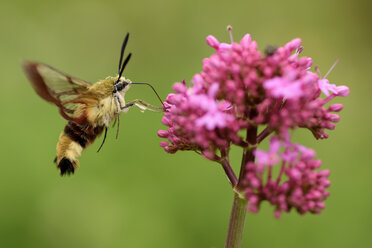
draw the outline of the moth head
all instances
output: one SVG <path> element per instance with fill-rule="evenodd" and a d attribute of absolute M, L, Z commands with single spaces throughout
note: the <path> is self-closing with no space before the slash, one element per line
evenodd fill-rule
<path fill-rule="evenodd" d="M 118 92 L 123 94 L 124 93 L 128 90 L 129 90 L 130 86 L 133 83 L 128 79 L 124 79 L 126 78 L 122 77 L 114 83 L 114 85 L 112 93 L 116 93 Z"/>

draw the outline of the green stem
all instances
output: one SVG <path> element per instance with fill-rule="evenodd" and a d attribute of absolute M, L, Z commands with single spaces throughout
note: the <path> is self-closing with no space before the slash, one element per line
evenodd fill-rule
<path fill-rule="evenodd" d="M 246 212 L 246 207 L 248 203 L 244 196 L 243 191 L 243 182 L 246 175 L 246 167 L 248 162 L 254 162 L 255 157 L 253 152 L 257 145 L 257 126 L 253 125 L 247 128 L 246 141 L 249 145 L 243 149 L 243 154 L 239 178 L 237 185 L 234 188 L 235 191 L 233 204 L 231 212 L 229 225 L 228 232 L 225 245 L 225 248 L 240 248 L 242 240 L 243 235 Z M 257 114 L 256 110 L 252 109 L 248 115 L 250 119 L 254 119 Z"/>
<path fill-rule="evenodd" d="M 230 217 L 230 221 L 225 246 L 225 248 L 240 248 L 241 246 L 242 239 L 243 235 L 244 227 L 246 212 L 247 200 L 243 198 L 241 198 L 237 192 L 235 192 L 234 197 L 234 199 L 232 209 Z"/>

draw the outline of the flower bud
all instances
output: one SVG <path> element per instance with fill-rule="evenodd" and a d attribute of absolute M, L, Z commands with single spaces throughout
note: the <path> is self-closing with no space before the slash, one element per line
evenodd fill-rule
<path fill-rule="evenodd" d="M 333 104 L 329 106 L 328 111 L 333 112 L 338 112 L 342 110 L 343 109 L 343 105 L 341 104 Z"/>
<path fill-rule="evenodd" d="M 157 134 L 159 134 L 157 135 L 162 138 L 166 138 L 170 135 L 169 134 L 167 131 L 163 130 L 158 130 Z"/>
<path fill-rule="evenodd" d="M 163 142 L 160 142 L 160 146 L 162 147 L 166 147 L 170 144 L 169 143 L 165 141 L 161 141 Z"/>
<path fill-rule="evenodd" d="M 217 50 L 218 48 L 220 43 L 219 42 L 214 36 L 210 35 L 206 38 L 206 40 L 207 44 L 211 47 L 216 49 Z"/>
<path fill-rule="evenodd" d="M 337 92 L 337 96 L 340 96 L 345 97 L 349 95 L 350 91 L 348 87 L 346 86 L 339 86 L 336 88 Z"/>
<path fill-rule="evenodd" d="M 173 90 L 177 93 L 183 93 L 187 91 L 187 87 L 183 84 L 181 83 L 177 83 L 173 85 Z"/>

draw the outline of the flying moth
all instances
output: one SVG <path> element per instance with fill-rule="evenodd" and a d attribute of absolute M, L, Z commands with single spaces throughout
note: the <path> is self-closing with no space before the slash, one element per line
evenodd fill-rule
<path fill-rule="evenodd" d="M 95 141 L 96 138 L 104 132 L 104 137 L 102 143 L 97 152 L 101 149 L 106 138 L 108 126 L 114 121 L 117 122 L 117 136 L 119 129 L 119 114 L 128 112 L 129 109 L 135 106 L 139 107 L 142 111 L 147 110 L 155 112 L 161 112 L 164 108 L 151 105 L 143 100 L 137 99 L 127 103 L 124 98 L 131 85 L 138 84 L 150 86 L 162 104 L 161 99 L 155 90 L 150 84 L 134 82 L 122 76 L 124 70 L 131 57 L 131 53 L 124 59 L 124 53 L 129 37 L 129 33 L 127 33 L 122 44 L 121 49 L 118 70 L 118 75 L 113 77 L 108 77 L 93 84 L 75 77 L 71 76 L 52 67 L 38 62 L 24 61 L 22 65 L 24 71 L 36 93 L 46 101 L 56 105 L 59 109 L 60 115 L 68 121 L 64 129 L 60 135 L 57 145 L 57 154 L 54 161 L 61 175 L 69 174 L 73 174 L 79 166 L 78 158 L 84 149 Z"/>

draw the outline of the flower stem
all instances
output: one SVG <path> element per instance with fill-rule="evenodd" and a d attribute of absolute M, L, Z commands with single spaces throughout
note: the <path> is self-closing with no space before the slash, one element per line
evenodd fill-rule
<path fill-rule="evenodd" d="M 240 248 L 241 246 L 242 239 L 243 235 L 244 227 L 246 212 L 247 200 L 239 196 L 239 193 L 235 192 L 234 197 L 234 199 L 232 209 L 230 217 L 230 221 L 227 236 L 225 246 L 225 248 Z"/>
<path fill-rule="evenodd" d="M 233 188 L 234 187 L 237 185 L 238 181 L 236 176 L 230 165 L 228 160 L 227 159 L 223 159 L 221 163 L 222 166 Z"/>
<path fill-rule="evenodd" d="M 249 145 L 243 149 L 243 154 L 239 178 L 237 186 L 233 188 L 235 191 L 233 204 L 231 212 L 229 225 L 228 232 L 225 245 L 225 248 L 240 248 L 242 240 L 243 235 L 246 212 L 247 212 L 246 207 L 248 202 L 240 191 L 246 174 L 246 166 L 248 162 L 252 162 L 256 159 L 253 152 L 257 144 L 257 126 L 252 126 L 247 129 L 246 140 Z M 256 116 L 257 112 L 253 111 L 248 115 L 252 119 Z"/>
<path fill-rule="evenodd" d="M 243 153 L 238 183 L 238 189 L 240 189 L 246 174 L 245 170 L 248 162 L 254 162 L 255 158 L 253 151 L 256 147 L 257 143 L 257 126 L 253 126 L 247 129 L 246 140 L 248 142 L 249 146 L 245 148 L 244 147 Z"/>
<path fill-rule="evenodd" d="M 223 148 L 219 151 L 221 151 L 221 158 L 220 162 L 233 188 L 237 185 L 238 181 L 236 176 L 233 170 L 230 165 L 229 160 L 229 155 L 228 157 L 229 150 L 225 148 Z"/>
<path fill-rule="evenodd" d="M 259 143 L 263 140 L 273 132 L 273 130 L 272 130 L 268 127 L 266 127 L 257 137 L 257 143 Z"/>

